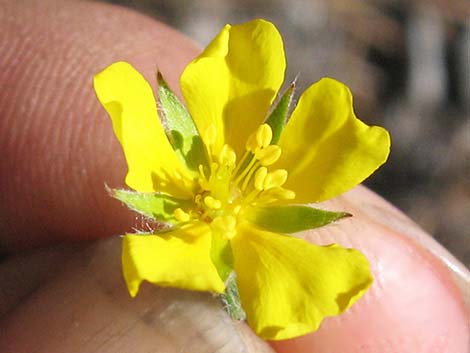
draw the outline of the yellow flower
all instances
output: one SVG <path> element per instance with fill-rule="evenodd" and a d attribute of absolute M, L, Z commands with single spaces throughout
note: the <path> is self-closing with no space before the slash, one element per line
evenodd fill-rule
<path fill-rule="evenodd" d="M 365 179 L 387 159 L 390 142 L 388 133 L 380 127 L 369 127 L 354 116 L 350 89 L 333 79 L 325 78 L 310 86 L 301 96 L 287 124 L 284 120 L 293 91 L 289 88 L 273 110 L 271 106 L 284 79 L 285 61 L 282 39 L 274 26 L 262 19 L 235 26 L 226 25 L 204 51 L 186 67 L 181 77 L 181 87 L 190 115 L 180 104 L 159 76 L 160 115 L 165 119 L 161 122 L 151 87 L 133 67 L 124 62 L 114 63 L 95 77 L 94 86 L 99 99 L 111 117 L 115 133 L 121 144 L 128 164 L 127 185 L 139 193 L 117 190 L 115 195 L 137 211 L 168 224 L 164 230 L 153 234 L 127 234 L 123 242 L 123 272 L 130 294 L 135 297 L 143 280 L 162 286 L 223 293 L 230 273 L 234 271 L 241 301 L 249 324 L 260 337 L 274 340 L 291 338 L 316 330 L 324 317 L 340 314 L 358 300 L 372 283 L 368 262 L 360 252 L 335 245 L 317 246 L 287 234 L 325 224 L 344 215 L 314 209 L 300 204 L 323 201 L 345 192 Z"/>

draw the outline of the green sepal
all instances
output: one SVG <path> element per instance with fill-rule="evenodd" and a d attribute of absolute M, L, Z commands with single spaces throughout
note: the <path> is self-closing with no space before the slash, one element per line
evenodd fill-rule
<path fill-rule="evenodd" d="M 162 114 L 162 118 L 165 121 L 164 126 L 169 140 L 175 151 L 186 164 L 189 169 L 196 171 L 200 164 L 207 165 L 205 150 L 203 142 L 195 125 L 189 113 L 185 107 L 169 87 L 160 72 L 157 72 L 158 89 L 158 93 L 160 105 L 159 107 Z"/>
<path fill-rule="evenodd" d="M 145 193 L 121 189 L 109 189 L 111 196 L 122 202 L 128 207 L 134 211 L 152 219 L 168 223 L 174 224 L 178 223 L 173 216 L 175 209 L 180 207 L 184 209 L 185 205 L 188 201 L 174 198 L 164 194 L 156 193 Z"/>
<path fill-rule="evenodd" d="M 237 285 L 235 272 L 231 272 L 230 275 L 225 283 L 226 285 L 225 293 L 221 295 L 221 299 L 225 309 L 231 318 L 235 320 L 241 321 L 246 319 L 246 315 L 244 310 L 243 310 L 239 296 L 238 286 Z"/>
<path fill-rule="evenodd" d="M 223 282 L 225 281 L 233 270 L 233 256 L 229 240 L 224 238 L 215 232 L 212 233 L 211 255 L 211 259 L 218 272 L 219 275 Z"/>
<path fill-rule="evenodd" d="M 279 101 L 267 119 L 265 123 L 271 127 L 273 134 L 271 144 L 276 144 L 279 140 L 283 129 L 287 120 L 288 115 L 290 106 L 295 89 L 295 80 L 284 93 L 279 100 Z"/>
<path fill-rule="evenodd" d="M 317 228 L 346 217 L 350 217 L 351 214 L 344 212 L 335 212 L 327 211 L 306 206 L 275 206 L 273 207 L 257 207 L 247 214 L 248 219 L 254 224 L 269 231 L 281 233 L 293 233 L 305 230 Z"/>

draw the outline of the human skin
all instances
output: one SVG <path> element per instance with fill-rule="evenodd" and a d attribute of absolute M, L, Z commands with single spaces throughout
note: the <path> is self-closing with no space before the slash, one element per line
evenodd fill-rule
<path fill-rule="evenodd" d="M 145 285 L 135 300 L 128 297 L 120 270 L 120 239 L 111 235 L 121 234 L 142 222 L 106 193 L 104 184 L 114 187 L 123 186 L 126 165 L 109 120 L 94 96 L 91 81 L 94 74 L 116 60 L 129 61 L 153 83 L 156 65 L 161 70 L 172 87 L 178 92 L 178 78 L 183 68 L 200 50 L 188 39 L 151 19 L 127 10 L 102 4 L 61 1 L 0 1 L 0 220 L 0 246 L 11 254 L 0 266 L 0 352 L 196 352 L 269 352 L 272 348 L 253 335 L 245 325 L 228 319 L 216 298 L 204 293 L 194 293 Z M 470 275 L 464 267 L 405 216 L 379 197 L 361 186 L 321 206 L 334 210 L 350 211 L 354 217 L 302 235 L 308 240 L 320 244 L 335 242 L 360 249 L 370 260 L 375 281 L 370 291 L 344 315 L 325 320 L 318 332 L 297 339 L 271 344 L 277 352 L 380 353 L 384 352 L 417 353 L 467 353 L 469 348 L 469 312 L 463 298 L 470 289 Z"/>

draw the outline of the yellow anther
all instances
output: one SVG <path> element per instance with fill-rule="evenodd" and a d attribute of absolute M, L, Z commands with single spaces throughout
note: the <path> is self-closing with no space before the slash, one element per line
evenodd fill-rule
<path fill-rule="evenodd" d="M 281 149 L 279 146 L 275 145 L 269 145 L 269 146 L 256 152 L 255 157 L 258 161 L 259 160 L 262 166 L 268 166 L 274 164 L 279 158 L 281 154 Z"/>
<path fill-rule="evenodd" d="M 283 185 L 286 181 L 288 176 L 288 172 L 284 169 L 279 169 L 274 171 L 267 174 L 264 180 L 263 187 L 266 190 L 276 187 L 279 187 Z"/>
<path fill-rule="evenodd" d="M 272 131 L 271 127 L 267 124 L 261 124 L 256 131 L 256 141 L 259 148 L 263 148 L 267 147 L 271 143 L 272 137 Z"/>
<path fill-rule="evenodd" d="M 225 144 L 222 148 L 218 158 L 221 165 L 225 165 L 231 167 L 235 166 L 236 160 L 236 155 L 234 151 L 229 145 Z"/>
<path fill-rule="evenodd" d="M 262 191 L 264 188 L 265 179 L 268 173 L 266 167 L 261 167 L 255 172 L 254 183 L 255 189 L 259 191 Z"/>
<path fill-rule="evenodd" d="M 220 201 L 216 199 L 211 196 L 206 196 L 204 199 L 204 203 L 208 208 L 213 209 L 220 209 L 222 205 Z"/>
<path fill-rule="evenodd" d="M 255 203 L 260 204 L 267 204 L 281 200 L 291 200 L 295 198 L 295 192 L 281 187 L 274 187 L 274 188 L 267 190 L 263 191 L 260 196 L 256 199 Z"/>
<path fill-rule="evenodd" d="M 180 208 L 177 208 L 174 212 L 173 214 L 176 220 L 180 222 L 186 222 L 190 220 L 190 215 L 184 211 Z"/>
<path fill-rule="evenodd" d="M 208 146 L 213 146 L 216 142 L 217 135 L 217 131 L 215 125 L 216 124 L 210 124 L 206 129 L 203 135 L 204 143 Z"/>
<path fill-rule="evenodd" d="M 211 228 L 216 232 L 218 232 L 223 236 L 229 239 L 233 238 L 236 234 L 236 219 L 234 216 L 230 215 L 224 215 L 226 216 L 221 216 L 217 217 L 213 220 L 211 224 Z"/>
<path fill-rule="evenodd" d="M 266 124 L 263 124 L 258 127 L 256 131 L 250 135 L 247 141 L 246 145 L 246 149 L 254 153 L 261 149 L 266 148 L 271 143 L 272 137 L 272 130 L 270 126 Z"/>
<path fill-rule="evenodd" d="M 296 198 L 294 197 L 296 196 L 294 191 L 290 190 L 280 187 L 276 187 L 269 190 L 269 195 L 276 198 L 276 199 L 289 200 Z"/>

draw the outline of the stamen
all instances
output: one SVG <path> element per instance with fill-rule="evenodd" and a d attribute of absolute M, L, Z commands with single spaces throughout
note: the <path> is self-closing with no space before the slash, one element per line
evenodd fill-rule
<path fill-rule="evenodd" d="M 257 148 L 256 133 L 253 133 L 248 137 L 246 145 L 246 150 L 254 153 Z"/>
<path fill-rule="evenodd" d="M 295 192 L 281 187 L 275 187 L 268 190 L 263 191 L 256 201 L 256 204 L 264 204 L 273 202 L 281 200 L 291 200 L 295 198 Z"/>
<path fill-rule="evenodd" d="M 260 167 L 257 171 L 255 175 L 254 182 L 255 189 L 259 191 L 262 191 L 264 188 L 265 179 L 268 173 L 266 167 Z"/>
<path fill-rule="evenodd" d="M 279 146 L 275 145 L 269 145 L 269 146 L 256 152 L 255 157 L 258 161 L 259 160 L 262 166 L 268 166 L 274 164 L 279 158 L 281 154 L 281 149 Z"/>
<path fill-rule="evenodd" d="M 220 209 L 222 206 L 220 200 L 218 200 L 211 196 L 206 196 L 204 199 L 204 203 L 208 208 L 216 210 L 216 209 Z"/>
<path fill-rule="evenodd" d="M 272 138 L 272 131 L 271 127 L 267 124 L 261 124 L 263 125 L 259 126 L 256 132 L 256 139 L 257 143 L 260 148 L 264 148 L 268 146 L 271 142 Z"/>
<path fill-rule="evenodd" d="M 263 187 L 266 190 L 281 186 L 287 181 L 288 173 L 285 169 L 279 169 L 269 173 L 265 176 Z"/>
<path fill-rule="evenodd" d="M 243 200 L 243 205 L 248 205 L 252 203 L 258 196 L 262 191 L 255 189 L 256 190 L 252 190 Z"/>
<path fill-rule="evenodd" d="M 238 173 L 240 169 L 245 163 L 248 157 L 251 156 L 251 152 L 250 154 L 249 151 L 246 151 L 242 157 L 242 158 L 238 164 L 237 165 L 234 171 L 233 170 L 233 174 L 235 177 Z"/>
<path fill-rule="evenodd" d="M 276 196 L 278 199 L 282 199 L 287 200 L 294 199 L 296 195 L 294 191 L 280 187 L 276 188 L 274 188 L 270 190 L 272 195 Z"/>
<path fill-rule="evenodd" d="M 269 203 L 284 199 L 291 199 L 295 198 L 295 194 L 293 191 L 280 187 L 286 182 L 288 174 L 287 171 L 283 169 L 278 169 L 268 174 L 266 167 L 261 167 L 256 171 L 254 183 L 255 189 L 250 192 L 243 200 L 243 205 Z"/>
<path fill-rule="evenodd" d="M 215 124 L 210 124 L 204 132 L 203 137 L 209 157 L 209 168 L 199 165 L 198 169 L 199 175 L 197 180 L 200 185 L 198 192 L 194 199 L 195 209 L 188 213 L 179 207 L 173 213 L 176 220 L 183 223 L 188 222 L 193 218 L 209 224 L 212 230 L 227 239 L 233 238 L 237 232 L 237 217 L 242 217 L 244 207 L 259 204 L 267 204 L 282 200 L 295 198 L 295 193 L 282 187 L 287 182 L 288 172 L 282 168 L 269 172 L 267 167 L 277 162 L 281 155 L 281 148 L 277 145 L 271 145 L 273 134 L 271 127 L 266 124 L 261 124 L 250 136 L 246 144 L 246 150 L 238 164 L 236 152 L 227 143 L 215 152 L 215 146 L 218 141 L 217 130 Z M 185 177 L 176 170 L 172 174 L 177 182 L 185 182 Z"/>
<path fill-rule="evenodd" d="M 225 144 L 224 144 L 219 155 L 218 159 L 221 165 L 225 165 L 231 168 L 235 167 L 236 159 L 236 155 L 234 151 L 229 145 Z"/>
<path fill-rule="evenodd" d="M 260 149 L 266 148 L 271 143 L 272 137 L 272 131 L 271 127 L 267 124 L 263 124 L 258 127 L 256 131 L 250 135 L 247 141 L 246 145 L 246 149 L 251 152 L 256 153 Z"/>
<path fill-rule="evenodd" d="M 255 158 L 253 158 L 243 171 L 240 174 L 236 179 L 234 183 L 234 186 L 237 186 L 242 179 L 248 174 L 257 161 Z"/>
<path fill-rule="evenodd" d="M 253 165 L 249 171 L 249 172 L 245 178 L 245 179 L 241 187 L 242 192 L 243 191 L 246 190 L 247 187 L 253 175 L 257 170 L 259 166 L 259 164 L 258 162 L 254 164 Z"/>
<path fill-rule="evenodd" d="M 173 214 L 176 220 L 180 222 L 188 222 L 190 219 L 190 215 L 184 211 L 180 208 L 177 208 L 174 212 Z"/>

